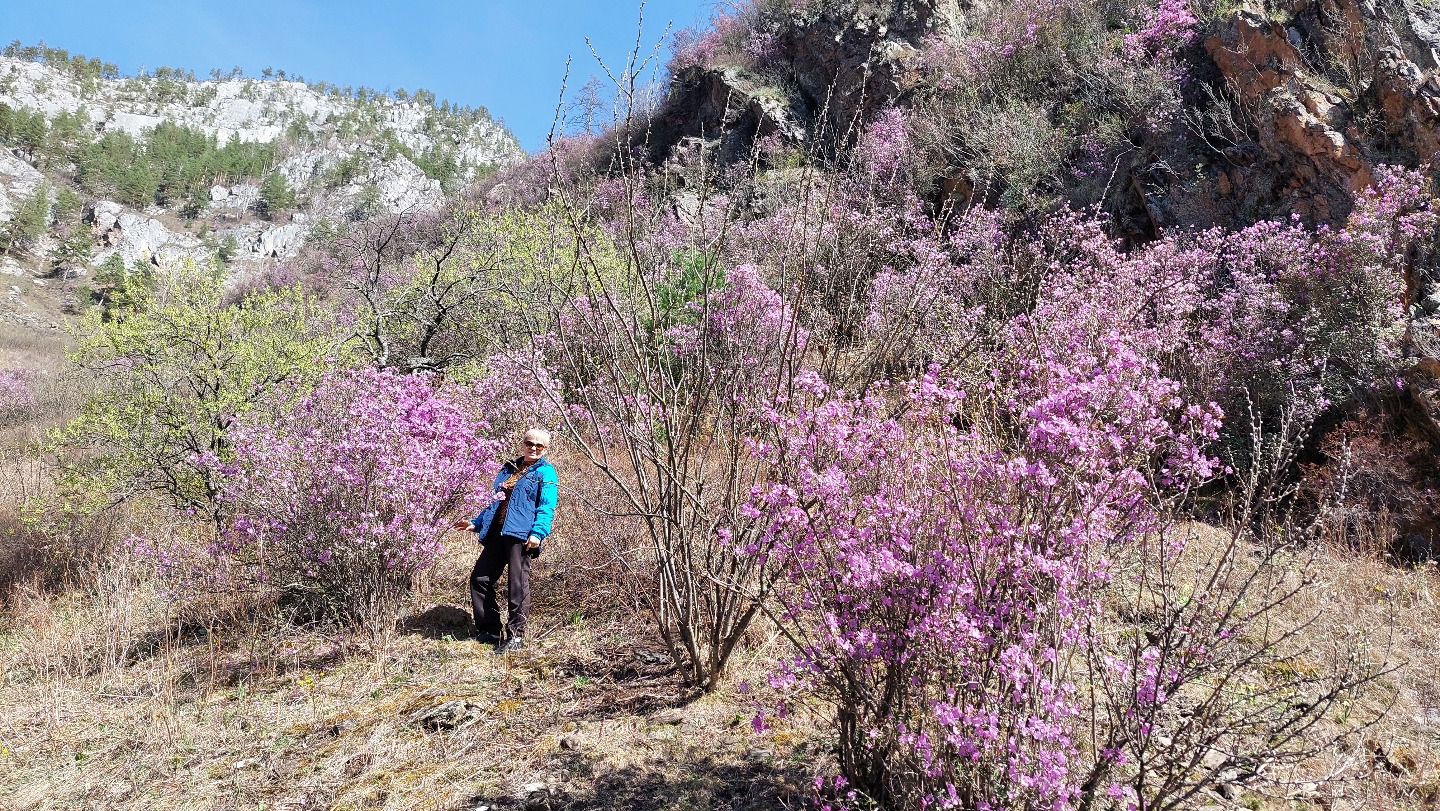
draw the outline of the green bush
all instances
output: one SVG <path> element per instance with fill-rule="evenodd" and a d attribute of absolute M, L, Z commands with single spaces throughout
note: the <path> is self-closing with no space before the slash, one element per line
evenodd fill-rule
<path fill-rule="evenodd" d="M 235 303 L 226 300 L 219 270 L 187 264 L 168 272 L 156 289 L 139 289 L 124 317 L 108 318 L 97 308 L 86 313 L 76 328 L 76 347 L 71 361 L 92 375 L 98 388 L 79 417 L 51 436 L 52 449 L 65 455 L 60 484 L 72 507 L 99 510 L 117 501 L 147 494 L 163 496 L 175 507 L 213 515 L 214 471 L 200 461 L 201 454 L 227 455 L 226 429 L 267 391 L 282 381 L 311 381 L 321 373 L 325 358 L 339 354 L 331 313 L 295 288 L 254 293 Z M 124 264 L 111 261 L 101 273 L 108 274 Z"/>
<path fill-rule="evenodd" d="M 0 102 L 0 142 L 7 146 L 19 149 L 31 157 L 41 154 L 45 145 L 49 130 L 48 124 L 43 114 L 39 112 L 12 108 Z"/>
<path fill-rule="evenodd" d="M 345 156 L 326 172 L 325 184 L 330 187 L 339 187 L 347 185 L 358 176 L 366 170 L 367 161 L 365 156 L 357 151 Z"/>
<path fill-rule="evenodd" d="M 43 236 L 49 224 L 50 212 L 50 204 L 49 200 L 50 188 L 47 184 L 41 182 L 31 194 L 22 200 L 11 220 L 0 224 L 0 253 L 11 253 L 29 248 Z"/>
<path fill-rule="evenodd" d="M 138 263 L 132 268 L 127 267 L 123 257 L 118 253 L 112 253 L 96 272 L 92 294 L 100 307 L 100 319 L 106 323 L 123 317 L 137 308 L 152 291 L 155 281 L 153 267 L 147 263 Z"/>

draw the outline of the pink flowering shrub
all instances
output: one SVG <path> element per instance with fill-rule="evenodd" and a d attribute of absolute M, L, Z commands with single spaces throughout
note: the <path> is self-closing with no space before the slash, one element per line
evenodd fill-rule
<path fill-rule="evenodd" d="M 478 183 L 476 197 L 481 205 L 503 210 L 540 205 L 552 196 L 558 187 L 566 187 L 594 179 L 596 167 L 603 164 L 609 150 L 613 150 L 614 142 L 591 133 L 555 134 L 541 152 L 528 159 L 503 168 Z"/>
<path fill-rule="evenodd" d="M 695 321 L 676 325 L 667 332 L 675 357 L 691 368 L 698 384 L 714 387 L 725 402 L 751 408 L 772 396 L 776 388 L 791 377 L 808 340 L 808 332 L 797 323 L 793 308 L 762 281 L 755 266 L 743 265 L 724 272 L 724 284 L 684 306 Z"/>
<path fill-rule="evenodd" d="M 722 249 L 726 261 L 757 266 L 767 278 L 788 280 L 786 285 L 804 291 L 804 305 L 796 309 L 801 324 L 812 334 L 811 345 L 824 353 L 816 361 L 827 380 L 848 386 L 903 370 L 922 368 L 931 359 L 911 353 L 913 332 L 923 324 L 932 327 L 925 339 L 946 342 L 938 333 L 952 323 L 950 310 L 927 321 L 926 305 L 935 298 L 932 283 L 953 270 L 947 239 L 919 199 L 889 183 L 882 173 L 871 173 L 869 161 L 858 161 L 850 177 L 818 178 L 766 217 L 729 226 L 730 238 Z M 870 306 L 869 286 L 879 278 L 886 278 L 884 313 Z M 964 257 L 954 261 L 969 266 Z"/>
<path fill-rule="evenodd" d="M 891 373 L 917 373 L 933 362 L 956 373 L 981 351 L 986 336 L 1027 298 L 1016 289 L 1023 285 L 1024 275 L 1005 255 L 1009 239 L 999 213 L 981 208 L 953 221 L 945 235 L 915 227 L 904 241 L 896 241 L 906 254 L 891 257 L 872 278 L 867 291 L 865 325 L 874 365 Z M 907 204 L 908 219 L 924 222 L 919 203 L 913 199 Z"/>
<path fill-rule="evenodd" d="M 914 148 L 906 128 L 906 113 L 899 108 L 891 107 L 881 111 L 862 131 L 852 152 L 852 158 L 878 185 L 893 186 L 905 179 L 902 174 Z"/>
<path fill-rule="evenodd" d="M 248 417 L 232 428 L 233 462 L 209 461 L 225 474 L 219 497 L 232 515 L 211 553 L 233 580 L 276 587 L 306 610 L 351 622 L 374 623 L 388 618 L 419 575 L 435 563 L 447 528 L 458 516 L 477 513 L 484 503 L 502 447 L 486 436 L 489 427 L 471 417 L 474 405 L 465 391 L 437 385 L 425 376 L 362 369 L 327 373 L 312 391 L 281 391 L 269 399 L 266 418 Z"/>
<path fill-rule="evenodd" d="M 520 436 L 528 429 L 537 427 L 552 428 L 560 422 L 559 412 L 563 402 L 563 394 L 559 383 L 545 366 L 543 358 L 533 353 L 496 353 L 485 359 L 481 376 L 472 383 L 470 399 L 488 426 L 490 435 L 506 441 Z"/>
<path fill-rule="evenodd" d="M 1105 200 L 1117 171 L 1123 184 L 1134 150 L 1174 149 L 1180 130 L 1184 76 L 1182 49 L 1191 42 L 1199 25 L 1184 0 L 1124 4 L 1094 0 L 1022 1 L 984 5 L 967 14 L 966 24 L 928 41 L 920 59 L 933 91 L 922 94 L 911 122 L 922 162 L 937 167 L 965 167 L 983 182 L 984 201 L 1027 212 L 1052 211 L 1060 201 L 1084 207 Z"/>
<path fill-rule="evenodd" d="M 1311 418 L 1329 404 L 1342 402 L 1386 374 L 1400 330 L 1401 301 L 1407 258 L 1432 240 L 1437 217 L 1419 174 L 1382 169 L 1378 186 L 1359 195 L 1352 215 L 1342 227 L 1311 230 L 1294 220 L 1286 223 L 1262 222 L 1234 233 L 1217 230 L 1168 238 L 1131 255 L 1136 283 L 1164 290 L 1164 306 L 1142 321 L 1155 330 L 1157 354 L 1192 392 L 1205 391 L 1232 415 L 1243 416 L 1250 410 L 1267 419 L 1289 404 Z M 1133 306 L 1138 315 L 1147 304 L 1163 297 L 1152 292 Z"/>
<path fill-rule="evenodd" d="M 1104 219 L 1077 212 L 1060 213 L 1021 233 L 1008 232 L 995 212 L 977 209 L 953 220 L 944 239 L 923 230 L 924 213 L 909 215 L 916 225 L 900 232 L 905 216 L 886 217 L 889 254 L 856 262 L 883 262 L 868 284 L 865 306 L 870 348 L 892 372 L 909 364 L 939 362 L 974 385 L 993 366 L 1035 358 L 1048 347 L 998 342 L 996 335 L 1025 323 L 1048 342 L 1067 341 L 1058 347 L 1061 357 L 1083 349 L 1105 357 L 1104 341 L 1120 336 L 1142 358 L 1159 364 L 1189 402 L 1214 402 L 1234 420 L 1227 432 L 1232 445 L 1248 437 L 1251 416 L 1268 422 L 1286 410 L 1308 420 L 1386 376 L 1399 333 L 1402 286 L 1408 258 L 1428 249 L 1437 223 L 1432 204 L 1416 174 L 1385 170 L 1377 187 L 1360 194 L 1352 217 L 1341 227 L 1312 229 L 1298 222 L 1262 222 L 1236 232 L 1221 229 L 1175 233 L 1128 252 L 1106 233 Z M 878 220 L 857 207 L 845 209 L 840 222 Z"/>
<path fill-rule="evenodd" d="M 704 391 L 694 395 L 709 407 L 753 409 L 766 402 L 774 387 L 790 377 L 810 334 L 797 320 L 794 308 L 766 283 L 755 266 L 746 264 L 727 269 L 716 268 L 714 259 L 698 252 L 675 249 L 671 259 L 646 275 L 647 296 L 636 290 L 629 297 L 612 290 L 574 297 L 558 317 L 558 332 L 542 341 L 557 359 L 551 362 L 568 372 L 572 395 L 579 389 L 617 425 L 649 418 L 652 402 L 647 398 L 633 399 L 607 389 L 617 382 L 680 391 L 693 386 Z M 654 357 L 627 357 L 638 347 Z"/>
<path fill-rule="evenodd" d="M 731 64 L 754 69 L 763 69 L 771 66 L 784 57 L 784 50 L 777 35 L 763 24 L 762 15 L 754 5 L 745 2 L 731 11 L 714 14 L 705 29 L 686 28 L 676 32 L 671 43 L 671 58 L 667 67 L 672 77 L 692 68 L 709 68 Z"/>
<path fill-rule="evenodd" d="M 1204 409 L 1186 408 L 1157 369 L 1116 342 L 1109 359 L 1040 357 L 1001 373 L 992 390 L 972 393 L 931 375 L 909 383 L 897 398 L 880 386 L 861 399 L 847 399 L 808 377 L 798 398 L 773 410 L 777 440 L 762 447 L 779 480 L 757 491 L 751 510 L 771 521 L 768 534 L 750 548 L 773 566 L 783 626 L 799 653 L 775 679 L 777 687 L 816 689 L 836 702 L 842 773 L 850 790 L 884 807 L 1073 808 L 1086 770 L 1075 737 L 1082 707 L 1074 654 L 1089 645 L 1099 589 L 1110 580 L 1109 555 L 1155 531 L 1159 524 L 1149 489 L 1151 462 L 1160 458 L 1178 476 L 1206 475 L 1212 464 L 1197 449 L 1215 430 Z M 997 409 L 1013 409 L 1007 432 L 975 420 Z"/>
<path fill-rule="evenodd" d="M 5 424 L 22 418 L 36 406 L 36 398 L 31 385 L 34 373 L 29 370 L 19 369 L 2 369 L 0 373 L 0 424 Z"/>
<path fill-rule="evenodd" d="M 672 57 L 667 67 L 672 75 L 676 75 L 688 69 L 709 67 L 720 51 L 721 36 L 718 22 L 732 19 L 724 16 L 712 20 L 712 28 L 706 32 L 693 28 L 686 28 L 676 32 L 671 43 Z"/>
<path fill-rule="evenodd" d="M 1150 59 L 1173 60 L 1179 51 L 1191 42 L 1195 35 L 1199 21 L 1192 12 L 1188 0 L 1159 0 L 1157 7 L 1145 9 L 1143 22 L 1137 30 L 1124 36 L 1123 47 L 1126 57 L 1135 60 Z"/>
<path fill-rule="evenodd" d="M 722 267 L 703 239 L 691 239 L 699 225 L 662 216 L 627 221 L 613 231 L 632 248 L 571 283 L 575 293 L 559 310 L 551 333 L 534 336 L 564 388 L 568 407 L 562 414 L 563 427 L 578 449 L 612 485 L 605 507 L 621 520 L 636 520 L 649 539 L 642 576 L 651 587 L 633 596 L 655 619 L 656 629 L 693 685 L 710 690 L 722 685 L 726 667 L 759 610 L 760 562 L 741 551 L 758 526 L 740 512 L 765 470 L 750 454 L 750 440 L 764 426 L 763 410 L 795 375 L 810 337 L 791 305 L 755 265 Z M 610 205 L 623 212 L 632 189 L 606 187 Z M 592 234 L 592 257 L 604 254 L 603 239 Z M 617 558 L 633 559 L 617 548 Z"/>
<path fill-rule="evenodd" d="M 1063 212 L 1026 231 L 1009 231 L 994 213 L 977 209 L 955 219 L 943 237 L 924 227 L 925 213 L 871 197 L 864 186 L 836 184 L 828 225 L 849 250 L 847 270 L 868 276 L 865 328 L 849 361 L 883 357 L 891 379 L 917 360 L 939 362 L 955 382 L 928 375 L 897 394 L 876 375 L 822 369 L 828 381 L 869 380 L 866 397 L 850 397 L 803 373 L 796 398 L 776 400 L 769 412 L 774 431 L 752 441 L 779 481 L 758 489 L 749 514 L 770 529 L 744 547 L 767 562 L 798 656 L 774 677 L 777 688 L 818 690 L 836 703 L 842 780 L 823 784 L 825 793 L 859 805 L 1063 808 L 1180 795 L 1219 777 L 1186 759 L 1222 744 L 1241 758 L 1245 709 L 1212 684 L 1232 677 L 1229 663 L 1279 657 L 1274 639 L 1252 646 L 1261 615 L 1241 607 L 1266 587 L 1260 574 L 1238 574 L 1224 554 L 1211 571 L 1236 589 L 1223 597 L 1192 593 L 1177 572 L 1185 539 L 1168 540 L 1173 501 L 1195 484 L 1231 472 L 1214 457 L 1254 467 L 1270 445 L 1296 442 L 1276 426 L 1295 416 L 1307 421 L 1385 372 L 1396 328 L 1404 264 L 1434 238 L 1435 218 L 1417 175 L 1389 172 L 1341 228 L 1310 229 L 1297 222 L 1263 223 L 1235 232 L 1178 233 L 1126 252 L 1089 213 Z M 1268 730 L 1277 753 L 1292 743 L 1293 730 L 1365 677 L 1339 670 L 1334 678 L 1287 681 L 1247 722 Z M 1115 593 L 1116 560 L 1142 561 L 1140 583 L 1121 583 L 1117 593 L 1164 588 L 1159 635 L 1098 639 L 1100 593 Z M 1174 698 L 1201 696 L 1214 713 L 1205 724 L 1173 724 Z M 1286 690 L 1312 690 L 1322 701 L 1297 709 L 1282 700 Z M 1079 747 L 1074 735 L 1081 724 L 1100 730 L 1100 746 Z M 1166 751 L 1161 724 L 1193 748 Z M 1287 529 L 1265 543 L 1293 543 Z"/>

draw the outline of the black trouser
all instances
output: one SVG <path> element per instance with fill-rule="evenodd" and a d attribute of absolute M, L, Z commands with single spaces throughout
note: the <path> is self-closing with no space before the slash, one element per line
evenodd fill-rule
<path fill-rule="evenodd" d="M 470 580 L 470 593 L 473 615 L 477 632 L 500 635 L 502 627 L 496 590 L 501 571 L 508 566 L 508 580 L 509 638 L 524 637 L 531 599 L 529 577 L 530 557 L 526 552 L 524 540 L 501 536 L 488 537 L 473 568 Z"/>

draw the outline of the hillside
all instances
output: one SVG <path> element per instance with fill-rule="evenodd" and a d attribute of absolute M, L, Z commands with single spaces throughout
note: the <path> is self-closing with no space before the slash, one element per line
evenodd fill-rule
<path fill-rule="evenodd" d="M 461 109 L 424 91 L 392 94 L 284 79 L 283 74 L 259 79 L 215 75 L 205 81 L 166 67 L 141 76 L 120 77 L 111 65 L 56 49 L 13 44 L 0 56 L 0 140 L 6 148 L 0 159 L 0 218 L 12 222 L 3 260 L 6 273 L 21 281 L 53 279 L 85 286 L 90 296 L 115 283 L 116 269 L 169 263 L 186 257 L 205 264 L 217 255 L 236 272 L 252 271 L 295 255 L 313 232 L 333 233 L 341 224 L 382 212 L 435 209 L 454 190 L 524 155 L 513 136 L 481 109 Z M 51 209 L 39 220 L 19 216 L 43 189 Z M 108 266 L 111 272 L 97 283 L 94 276 Z"/>
<path fill-rule="evenodd" d="M 840 160 L 869 120 L 889 106 L 907 110 L 915 148 L 904 164 L 917 191 L 934 207 L 980 205 L 1042 210 L 1057 203 L 1103 206 L 1122 236 L 1143 241 L 1175 227 L 1234 227 L 1295 214 L 1310 222 L 1337 222 L 1347 216 L 1355 193 L 1372 183 L 1377 165 L 1428 166 L 1440 144 L 1436 73 L 1440 51 L 1440 10 L 1417 0 L 1262 3 L 1054 4 L 922 0 L 891 4 L 848 1 L 828 3 L 756 3 L 717 17 L 710 30 L 685 35 L 671 64 L 675 79 L 643 142 L 654 164 L 663 163 L 682 144 L 701 144 L 725 165 L 749 157 L 756 140 L 771 139 Z"/>
<path fill-rule="evenodd" d="M 158 75 L 121 81 L 101 62 L 22 53 L 0 122 L 12 175 L 27 184 L 1 237 L 20 274 L 7 306 L 68 308 L 65 358 L 53 330 L 0 322 L 0 803 L 18 808 L 757 809 L 1033 811 L 1396 811 L 1434 807 L 1440 794 L 1436 633 L 1440 626 L 1440 185 L 1435 166 L 1440 37 L 1430 4 L 1408 0 L 1013 0 L 751 0 L 677 35 L 657 94 L 644 46 L 626 66 L 603 65 L 562 113 L 579 123 L 538 156 L 488 162 L 435 133 L 488 133 L 477 110 L 415 120 L 416 102 L 283 80 Z M 127 237 L 148 229 L 183 248 L 117 253 Z M 231 273 L 174 259 L 212 249 Z M 498 608 L 502 580 L 535 595 Z"/>

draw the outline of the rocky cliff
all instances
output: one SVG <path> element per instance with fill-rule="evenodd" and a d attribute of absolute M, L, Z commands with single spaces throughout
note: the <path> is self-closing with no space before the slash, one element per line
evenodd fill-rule
<path fill-rule="evenodd" d="M 0 271 L 20 280 L 58 275 L 73 279 L 89 278 L 106 265 L 156 264 L 188 257 L 204 263 L 217 254 L 237 271 L 294 255 L 312 234 L 372 213 L 437 207 L 448 193 L 493 170 L 520 160 L 524 154 L 513 135 L 484 111 L 454 108 L 426 93 L 386 95 L 294 81 L 231 77 L 201 81 L 168 69 L 130 78 L 84 71 L 85 60 L 56 60 L 52 50 L 11 48 L 0 62 L 0 183 L 0 228 L 14 230 L 23 205 L 41 190 L 51 203 L 45 230 L 0 255 Z M 102 173 L 92 165 L 118 144 L 144 156 L 154 132 L 162 125 L 212 155 L 230 145 L 262 145 L 260 166 L 210 178 L 185 195 L 167 197 L 163 180 L 154 200 L 144 190 L 122 195 L 121 184 L 94 179 Z M 287 206 L 267 209 L 264 182 L 282 190 Z M 80 211 L 70 215 L 60 200 L 68 191 L 81 201 Z M 156 171 L 163 176 L 165 156 L 160 156 Z M 68 215 L 84 222 L 60 222 Z"/>
<path fill-rule="evenodd" d="M 1126 4 L 1078 0 L 912 0 L 761 1 L 717 18 L 712 29 L 680 43 L 668 95 L 631 144 L 646 148 L 656 172 L 672 172 L 685 188 L 684 166 L 705 155 L 713 180 L 745 190 L 751 168 L 761 189 L 782 183 L 803 167 L 822 179 L 864 164 L 850 149 L 868 129 L 892 148 L 895 170 L 938 222 L 975 206 L 1001 210 L 1018 230 L 1063 207 L 1102 210 L 1112 234 L 1133 247 L 1190 229 L 1242 229 L 1260 221 L 1296 219 L 1314 228 L 1343 224 L 1357 199 L 1391 165 L 1422 169 L 1433 183 L 1440 146 L 1440 10 L 1425 0 L 1163 0 Z M 1440 273 L 1434 236 L 1405 259 L 1402 330 L 1394 382 L 1355 381 L 1372 394 L 1336 406 L 1327 419 L 1345 421 L 1376 470 L 1385 470 L 1370 509 L 1405 516 L 1395 528 L 1403 554 L 1434 557 L 1435 523 L 1423 500 L 1435 491 L 1440 445 Z"/>
<path fill-rule="evenodd" d="M 1035 3 L 893 0 L 883 3 L 848 0 L 830 3 L 763 3 L 752 6 L 749 18 L 723 24 L 691 54 L 679 54 L 668 98 L 655 115 L 648 143 L 653 157 L 661 160 L 683 139 L 700 139 L 725 163 L 746 155 L 755 138 L 774 135 L 834 158 L 877 111 L 893 104 L 927 116 L 955 133 L 932 160 L 931 197 L 971 187 L 962 178 L 989 170 L 993 189 L 1019 185 L 1024 155 L 997 160 L 998 149 L 977 130 L 976 118 L 1009 118 L 1010 130 L 991 140 L 1026 141 L 1035 130 L 1052 129 L 1059 144 L 1042 185 L 1048 196 L 1086 205 L 1103 201 L 1136 239 L 1176 226 L 1237 225 L 1294 213 L 1312 221 L 1334 221 L 1347 215 L 1354 192 L 1370 184 L 1377 164 L 1428 165 L 1440 148 L 1440 11 L 1422 0 L 1302 0 L 1235 4 L 1163 2 L 1146 14 L 1119 14 L 1103 5 L 1070 0 L 1046 9 Z M 1129 53 L 1143 26 L 1163 27 L 1166 11 L 1187 17 L 1171 53 Z M 1135 88 L 1116 84 L 1167 83 L 1174 108 L 1149 119 Z M 1158 75 L 1122 65 L 1128 59 L 1157 61 L 1173 57 L 1173 71 Z M 1085 183 L 1084 161 L 1097 159 L 1110 174 L 1107 184 Z M 1030 133 L 1015 126 L 1020 108 L 1028 108 Z"/>

